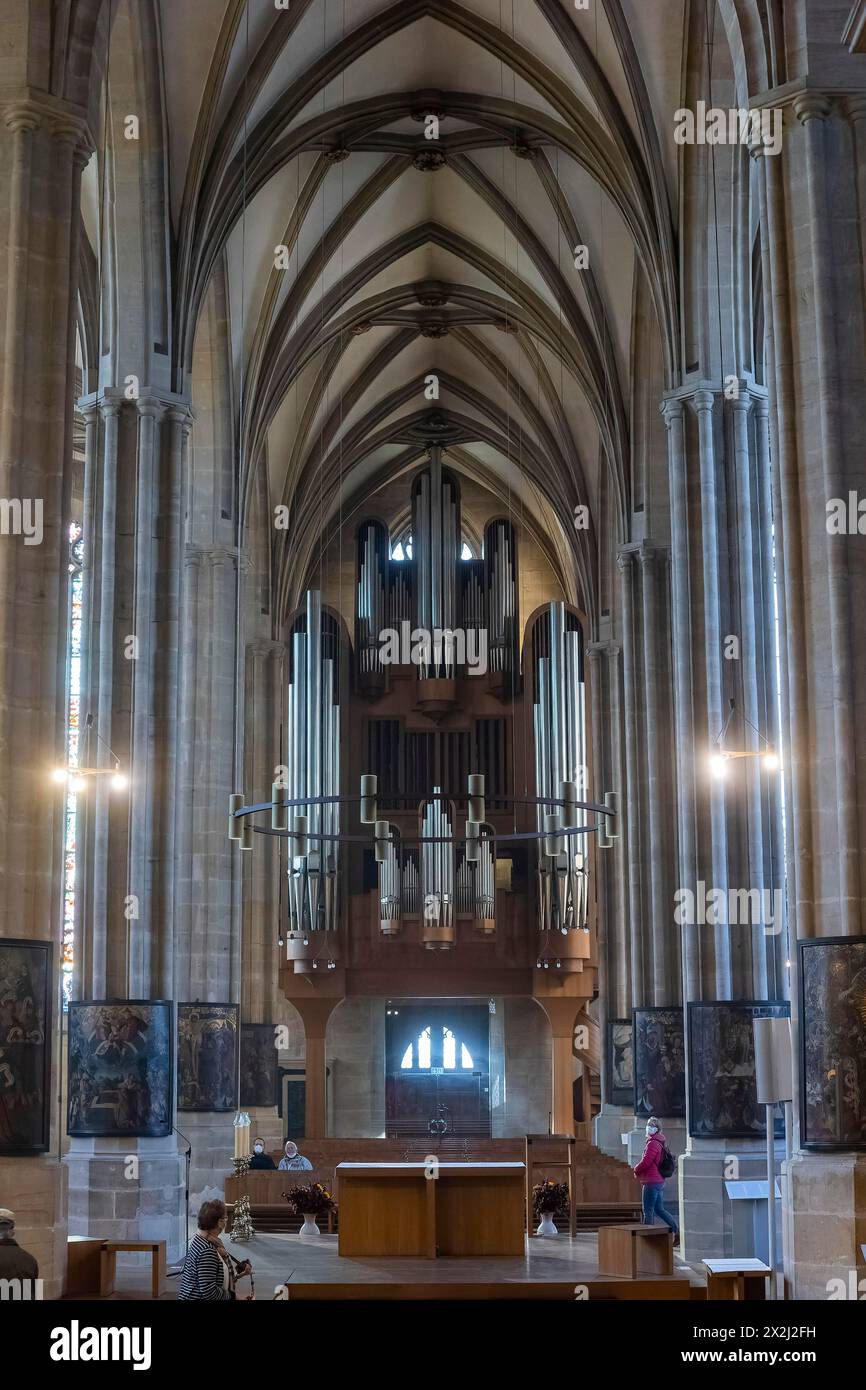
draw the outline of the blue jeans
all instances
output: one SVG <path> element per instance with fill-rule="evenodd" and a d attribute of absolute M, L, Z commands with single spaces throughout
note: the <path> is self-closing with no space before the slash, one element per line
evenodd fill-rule
<path fill-rule="evenodd" d="M 679 1229 L 675 1220 L 666 1210 L 663 1203 L 664 1184 L 644 1184 L 642 1190 L 642 1200 L 643 1224 L 654 1225 L 656 1214 L 673 1232 L 675 1237 L 679 1237 Z"/>

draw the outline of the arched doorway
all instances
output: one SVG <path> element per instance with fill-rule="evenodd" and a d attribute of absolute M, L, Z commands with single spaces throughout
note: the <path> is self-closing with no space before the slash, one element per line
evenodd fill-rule
<path fill-rule="evenodd" d="M 454 1137 L 490 1136 L 489 1057 L 489 1014 L 487 1004 L 394 1004 L 386 1010 L 386 1129 L 389 1137 L 415 1136 Z"/>

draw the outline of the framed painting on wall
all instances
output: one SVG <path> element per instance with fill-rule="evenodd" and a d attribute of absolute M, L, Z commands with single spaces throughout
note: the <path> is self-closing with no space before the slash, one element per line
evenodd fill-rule
<path fill-rule="evenodd" d="M 178 1110 L 190 1112 L 227 1112 L 237 1110 L 238 1024 L 238 1004 L 178 1003 Z"/>
<path fill-rule="evenodd" d="M 240 1102 L 241 1108 L 273 1106 L 277 1104 L 277 1071 L 278 1055 L 276 1026 L 271 1024 L 241 1024 Z"/>
<path fill-rule="evenodd" d="M 813 938 L 799 942 L 800 990 L 800 1042 L 801 1076 L 800 1109 L 801 1146 L 810 1148 L 866 1150 L 866 937 Z"/>
<path fill-rule="evenodd" d="M 107 1000 L 70 1002 L 68 1018 L 68 1062 L 67 1133 L 73 1137 L 118 1136 L 161 1138 L 171 1134 L 173 1114 L 173 1057 L 172 1040 L 173 1004 L 169 1001 Z"/>
<path fill-rule="evenodd" d="M 631 1106 L 634 1099 L 634 1069 L 633 1024 L 631 1019 L 614 1019 L 608 1021 L 608 1055 L 609 1063 L 608 1080 L 609 1102 L 614 1105 Z"/>
<path fill-rule="evenodd" d="M 753 1020 L 757 1018 L 789 1018 L 791 1005 L 786 1001 L 714 1001 L 688 1003 L 689 1085 L 689 1134 L 694 1137 L 766 1137 L 766 1109 L 757 1100 Z M 778 1105 L 774 1119 L 774 1137 L 784 1138 L 784 1107 Z"/>
<path fill-rule="evenodd" d="M 0 942 L 0 1155 L 21 1155 L 45 1152 L 50 1148 L 50 1078 L 53 966 L 52 942 L 27 939 L 2 938 Z"/>
<path fill-rule="evenodd" d="M 634 1103 L 636 1116 L 678 1117 L 685 1115 L 685 1056 L 683 1011 L 681 1007 L 653 1007 L 633 1010 L 634 1080 Z"/>

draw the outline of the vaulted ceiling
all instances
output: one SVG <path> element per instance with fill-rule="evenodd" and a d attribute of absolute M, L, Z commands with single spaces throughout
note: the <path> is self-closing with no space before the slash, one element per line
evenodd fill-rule
<path fill-rule="evenodd" d="M 661 388 L 678 378 L 676 155 L 670 124 L 681 86 L 685 0 L 599 0 L 582 10 L 567 0 L 296 0 L 283 10 L 266 0 L 152 0 L 151 40 L 160 52 L 166 158 L 163 173 L 173 241 L 173 348 L 175 389 L 188 377 L 201 310 L 217 274 L 225 278 L 234 387 L 250 496 L 258 469 L 266 469 L 270 505 L 285 501 L 292 511 L 293 571 L 318 541 L 307 523 L 313 497 L 324 520 L 351 517 L 378 486 L 425 456 L 419 429 L 434 408 L 453 441 L 452 456 L 462 470 L 522 512 L 545 544 L 573 596 L 591 608 L 597 562 L 595 532 L 571 525 L 577 504 L 605 512 L 612 535 L 626 535 L 636 321 Z M 129 0 L 114 0 L 114 28 L 133 25 Z M 588 249 L 588 265 L 575 266 L 577 247 Z M 280 246 L 289 268 L 274 264 Z"/>

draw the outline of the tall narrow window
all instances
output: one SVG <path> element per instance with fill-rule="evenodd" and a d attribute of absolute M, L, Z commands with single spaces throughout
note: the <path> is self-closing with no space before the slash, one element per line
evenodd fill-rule
<path fill-rule="evenodd" d="M 68 530 L 70 579 L 69 588 L 68 644 L 68 696 L 66 750 L 66 766 L 71 769 L 79 765 L 80 747 L 81 661 L 84 539 L 81 526 L 73 521 Z M 74 960 L 75 887 L 76 867 L 76 825 L 77 795 L 70 778 L 67 783 L 64 826 L 64 897 L 62 953 L 62 990 L 64 1011 L 68 1006 L 71 994 Z"/>

